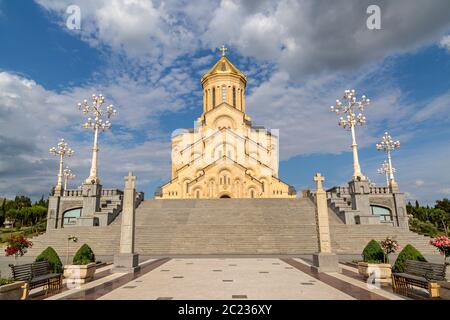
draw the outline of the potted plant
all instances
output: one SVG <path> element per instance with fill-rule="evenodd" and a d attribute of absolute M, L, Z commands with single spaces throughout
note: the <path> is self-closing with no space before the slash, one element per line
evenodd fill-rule
<path fill-rule="evenodd" d="M 26 285 L 27 285 L 25 281 L 15 281 L 11 279 L 5 279 L 0 277 L 0 300 L 16 300 L 25 299 L 27 298 L 23 296 L 24 292 L 28 292 L 28 290 L 26 290 Z"/>
<path fill-rule="evenodd" d="M 381 283 L 387 283 L 391 281 L 391 276 L 392 272 L 390 263 L 385 263 L 385 254 L 382 248 L 378 242 L 372 239 L 366 246 L 363 251 L 362 255 L 363 261 L 358 262 L 358 273 L 366 279 L 372 276 L 374 276 L 376 282 Z"/>
<path fill-rule="evenodd" d="M 11 235 L 11 236 L 7 241 L 7 246 L 5 250 L 5 256 L 14 256 L 14 264 L 17 265 L 17 258 L 22 256 L 26 253 L 28 248 L 32 247 L 32 242 L 26 239 L 23 235 L 15 236 Z"/>
<path fill-rule="evenodd" d="M 444 264 L 448 264 L 447 261 L 447 257 L 449 257 L 450 255 L 450 239 L 446 236 L 439 236 L 441 237 L 437 237 L 430 240 L 430 244 L 437 248 L 442 255 L 444 256 Z"/>
<path fill-rule="evenodd" d="M 83 284 L 92 280 L 94 276 L 96 268 L 95 256 L 91 248 L 87 244 L 83 244 L 80 248 L 76 253 L 73 259 L 73 265 L 64 265 L 64 277 L 68 279 L 70 283 Z"/>

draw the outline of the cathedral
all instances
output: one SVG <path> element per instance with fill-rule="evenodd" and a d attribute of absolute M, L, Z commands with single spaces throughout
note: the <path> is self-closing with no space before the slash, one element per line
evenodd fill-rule
<path fill-rule="evenodd" d="M 246 113 L 245 92 L 247 78 L 237 67 L 233 65 L 225 55 L 226 48 L 222 47 L 222 56 L 202 78 L 201 83 L 203 91 L 203 112 L 195 124 L 195 128 L 176 130 L 172 136 L 172 179 L 157 190 L 155 194 L 155 199 L 179 199 L 200 198 L 205 199 L 228 198 L 296 198 L 296 190 L 278 178 L 278 131 L 252 125 L 250 116 Z"/>

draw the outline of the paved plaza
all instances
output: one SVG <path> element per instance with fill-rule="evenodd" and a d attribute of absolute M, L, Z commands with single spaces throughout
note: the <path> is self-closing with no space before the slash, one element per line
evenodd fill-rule
<path fill-rule="evenodd" d="M 112 264 L 98 269 L 94 281 L 80 287 L 71 289 L 64 289 L 61 293 L 45 298 L 51 300 L 81 300 L 220 300 L 353 300 L 357 299 L 366 300 L 395 300 L 403 298 L 392 293 L 389 288 L 369 288 L 363 280 L 358 277 L 356 269 L 341 263 L 342 273 L 319 273 L 312 271 L 308 262 L 298 258 L 182 258 L 151 259 L 144 261 L 140 264 L 141 270 L 135 274 L 115 273 L 110 272 Z M 39 297 L 38 293 L 35 298 Z"/>

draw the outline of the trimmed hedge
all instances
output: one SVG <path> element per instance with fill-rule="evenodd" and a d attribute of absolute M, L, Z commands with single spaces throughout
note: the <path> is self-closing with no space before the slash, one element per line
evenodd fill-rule
<path fill-rule="evenodd" d="M 371 263 L 383 263 L 384 261 L 384 253 L 380 245 L 377 241 L 373 240 L 371 240 L 366 246 L 363 251 L 362 255 L 363 259 L 364 262 Z"/>
<path fill-rule="evenodd" d="M 50 266 L 53 273 L 62 273 L 63 269 L 63 266 L 61 261 L 56 251 L 51 247 L 47 247 L 36 259 L 35 261 L 37 262 L 42 261 L 48 261 Z"/>
<path fill-rule="evenodd" d="M 73 259 L 73 264 L 76 265 L 85 265 L 95 261 L 95 256 L 92 250 L 87 244 L 83 244 L 76 253 Z"/>
<path fill-rule="evenodd" d="M 406 260 L 422 261 L 425 262 L 427 261 L 419 251 L 413 246 L 409 244 L 408 243 L 403 249 L 398 256 L 394 265 L 393 270 L 395 272 L 399 273 L 404 272 Z"/>

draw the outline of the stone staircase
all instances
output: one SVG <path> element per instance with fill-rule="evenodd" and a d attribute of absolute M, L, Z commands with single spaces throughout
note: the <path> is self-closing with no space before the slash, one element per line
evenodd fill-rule
<path fill-rule="evenodd" d="M 138 206 L 136 213 L 136 251 L 142 255 L 163 255 L 250 254 L 310 254 L 317 251 L 317 241 L 313 202 L 307 198 L 301 199 L 224 199 L 204 200 L 200 199 L 184 200 L 145 200 Z M 383 225 L 346 225 L 330 210 L 330 219 L 333 249 L 342 254 L 359 254 L 370 239 L 380 240 L 388 236 L 395 236 L 402 246 L 411 243 L 426 255 L 435 253 L 426 238 L 405 230 Z M 73 254 L 83 243 L 88 243 L 97 255 L 111 256 L 118 250 L 120 237 L 121 214 L 107 227 L 70 227 L 56 230 L 32 239 L 34 245 L 27 255 L 36 256 L 50 244 L 62 256 L 66 256 L 68 235 L 75 235 L 79 240 L 77 244 L 69 243 L 69 255 Z"/>

